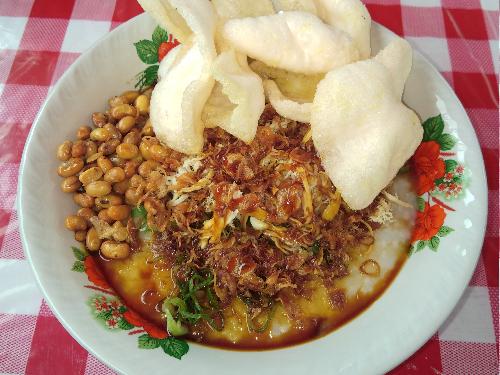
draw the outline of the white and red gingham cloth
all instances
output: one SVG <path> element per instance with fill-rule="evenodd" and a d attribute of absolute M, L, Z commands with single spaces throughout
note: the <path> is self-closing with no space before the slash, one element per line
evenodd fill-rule
<path fill-rule="evenodd" d="M 136 0 L 0 0 L 0 374 L 110 374 L 114 373 L 85 350 L 65 331 L 44 302 L 22 251 L 15 205 L 18 169 L 25 140 L 36 114 L 50 89 L 73 61 L 95 41 L 121 23 L 142 12 Z M 429 342 L 390 374 L 498 374 L 499 262 L 499 168 L 498 76 L 499 43 L 498 36 L 498 0 L 365 0 L 372 18 L 408 40 L 434 64 L 454 88 L 472 121 L 479 139 L 488 174 L 489 210 L 486 237 L 478 266 L 468 288 L 454 312 Z"/>

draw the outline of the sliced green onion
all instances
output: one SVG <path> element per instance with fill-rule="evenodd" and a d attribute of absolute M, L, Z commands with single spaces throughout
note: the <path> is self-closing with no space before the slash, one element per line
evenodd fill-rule
<path fill-rule="evenodd" d="M 215 330 L 216 331 L 221 332 L 224 328 L 224 320 L 222 315 L 220 322 L 220 324 L 217 323 L 217 320 L 212 317 L 208 317 L 207 322 L 211 328 Z"/>
<path fill-rule="evenodd" d="M 186 305 L 183 300 L 177 297 L 173 297 L 165 300 L 162 305 L 162 310 L 166 317 L 167 329 L 169 333 L 173 336 L 179 336 L 184 335 L 188 333 L 187 327 L 182 324 L 180 319 L 176 320 L 173 316 L 173 312 L 174 308 L 177 308 L 177 312 L 181 315 L 181 311 L 186 311 Z"/>
<path fill-rule="evenodd" d="M 247 306 L 247 315 L 246 313 L 247 321 L 247 325 L 250 331 L 257 333 L 262 333 L 268 330 L 269 327 L 273 317 L 275 309 L 275 305 L 273 301 L 270 306 L 267 310 L 267 315 L 265 320 L 263 324 L 259 326 L 258 326 L 254 323 L 255 317 L 254 319 L 250 319 L 250 315 Z"/>
<path fill-rule="evenodd" d="M 197 270 L 191 273 L 190 277 L 185 281 L 176 280 L 179 292 L 177 297 L 169 298 L 165 300 L 162 307 L 166 317 L 168 326 L 169 314 L 171 318 L 170 323 L 174 328 L 182 324 L 193 325 L 197 323 L 201 320 L 205 320 L 213 329 L 219 331 L 223 329 L 224 325 L 223 317 L 219 308 L 219 304 L 213 288 L 214 279 L 211 273 Z M 199 296 L 200 291 L 205 294 L 207 300 L 200 301 Z M 214 319 L 215 314 L 220 314 L 221 319 Z M 173 319 L 175 315 L 177 320 Z"/>
<path fill-rule="evenodd" d="M 311 249 L 311 253 L 312 251 L 313 255 L 317 255 L 320 249 L 320 245 L 318 241 L 315 241 L 312 246 Z"/>
<path fill-rule="evenodd" d="M 136 228 L 142 233 L 147 233 L 151 232 L 151 228 L 148 226 L 147 221 L 147 212 L 144 206 L 144 205 L 141 204 L 133 208 L 131 212 L 132 220 L 133 218 Z"/>

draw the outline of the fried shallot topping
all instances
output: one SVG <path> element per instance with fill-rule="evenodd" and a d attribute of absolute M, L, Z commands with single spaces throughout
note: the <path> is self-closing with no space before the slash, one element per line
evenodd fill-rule
<path fill-rule="evenodd" d="M 184 156 L 168 149 L 164 161 L 156 165 L 140 184 L 143 195 L 141 200 L 148 214 L 148 225 L 155 231 L 153 249 L 157 256 L 176 266 L 180 276 L 186 267 L 207 270 L 213 275 L 215 293 L 223 305 L 229 304 L 235 297 L 250 298 L 254 301 L 275 299 L 283 302 L 287 311 L 296 311 L 286 304 L 291 295 L 310 296 L 307 286 L 312 279 L 321 280 L 329 292 L 333 308 L 341 308 L 346 299 L 342 291 L 334 288 L 334 280 L 348 275 L 349 249 L 357 244 L 373 242 L 371 226 L 378 226 L 372 218 L 381 201 L 380 197 L 367 209 L 353 212 L 343 201 L 323 169 L 308 133 L 309 125 L 281 118 L 269 105 L 262 115 L 255 139 L 248 145 L 219 128 L 206 129 L 204 152 L 196 157 Z"/>

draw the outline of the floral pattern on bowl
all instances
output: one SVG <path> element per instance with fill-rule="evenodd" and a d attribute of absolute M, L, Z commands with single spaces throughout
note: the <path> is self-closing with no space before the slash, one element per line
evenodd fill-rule
<path fill-rule="evenodd" d="M 426 120 L 422 125 L 424 129 L 423 139 L 407 166 L 403 168 L 404 173 L 409 171 L 415 175 L 417 194 L 417 216 L 409 250 L 410 255 L 427 247 L 436 252 L 442 239 L 455 230 L 445 224 L 447 211 L 452 212 L 456 210 L 437 197 L 441 197 L 447 201 L 461 198 L 467 181 L 464 166 L 454 159 L 455 153 L 450 151 L 455 147 L 457 141 L 453 135 L 444 132 L 445 126 L 442 116 L 438 115 Z M 86 288 L 97 290 L 102 293 L 92 295 L 87 302 L 94 317 L 106 328 L 111 331 L 124 330 L 130 335 L 142 333 L 138 338 L 138 347 L 142 349 L 153 349 L 161 347 L 165 353 L 178 359 L 188 352 L 189 346 L 185 341 L 168 335 L 167 331 L 159 328 L 142 317 L 123 303 L 109 285 L 93 258 L 83 250 L 73 247 L 72 249 L 76 259 L 72 267 L 72 271 L 85 272 L 92 285 L 85 285 Z M 134 44 L 140 60 L 150 66 L 137 75 L 136 87 L 142 88 L 153 84 L 157 79 L 158 64 L 170 50 L 179 44 L 169 33 L 159 27 L 155 27 L 151 40 L 141 40 Z M 135 327 L 143 328 L 138 330 L 131 330 Z"/>
<path fill-rule="evenodd" d="M 86 288 L 101 292 L 90 296 L 87 303 L 94 318 L 101 323 L 103 327 L 111 331 L 129 331 L 127 335 L 134 335 L 141 334 L 138 338 L 138 348 L 143 349 L 151 349 L 162 348 L 165 353 L 175 358 L 180 359 L 189 351 L 189 346 L 184 340 L 169 336 L 166 331 L 159 328 L 154 324 L 141 317 L 139 314 L 123 303 L 110 286 L 92 256 L 88 255 L 85 251 L 76 247 L 71 248 L 76 259 L 72 268 L 73 271 L 85 273 L 91 285 L 83 285 Z"/>
<path fill-rule="evenodd" d="M 464 190 L 468 182 L 465 167 L 453 158 L 456 154 L 450 151 L 455 147 L 457 141 L 452 135 L 444 132 L 445 126 L 442 116 L 439 115 L 428 119 L 422 124 L 424 131 L 423 141 L 417 149 L 411 160 L 411 168 L 416 177 L 417 201 L 417 215 L 411 241 L 410 254 L 420 251 L 427 247 L 434 251 L 438 249 L 442 238 L 454 231 L 452 227 L 445 225 L 447 211 L 452 213 L 456 210 L 437 197 L 441 197 L 448 201 L 462 198 Z"/>

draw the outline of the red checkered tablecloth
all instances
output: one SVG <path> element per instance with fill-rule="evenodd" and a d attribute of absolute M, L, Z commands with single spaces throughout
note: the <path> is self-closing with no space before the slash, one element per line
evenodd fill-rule
<path fill-rule="evenodd" d="M 25 140 L 36 114 L 49 91 L 69 65 L 94 42 L 118 25 L 143 11 L 135 0 L 0 0 L 0 374 L 111 374 L 115 373 L 85 350 L 65 331 L 44 302 L 22 250 L 19 234 L 16 200 L 18 169 Z M 434 64 L 453 87 L 465 107 L 478 135 L 487 170 L 489 198 L 488 224 L 482 254 L 470 284 L 451 316 L 432 338 L 414 355 L 390 374 L 498 374 L 499 262 L 499 160 L 498 75 L 499 52 L 498 23 L 498 0 L 365 0 L 372 18 L 408 40 Z"/>

